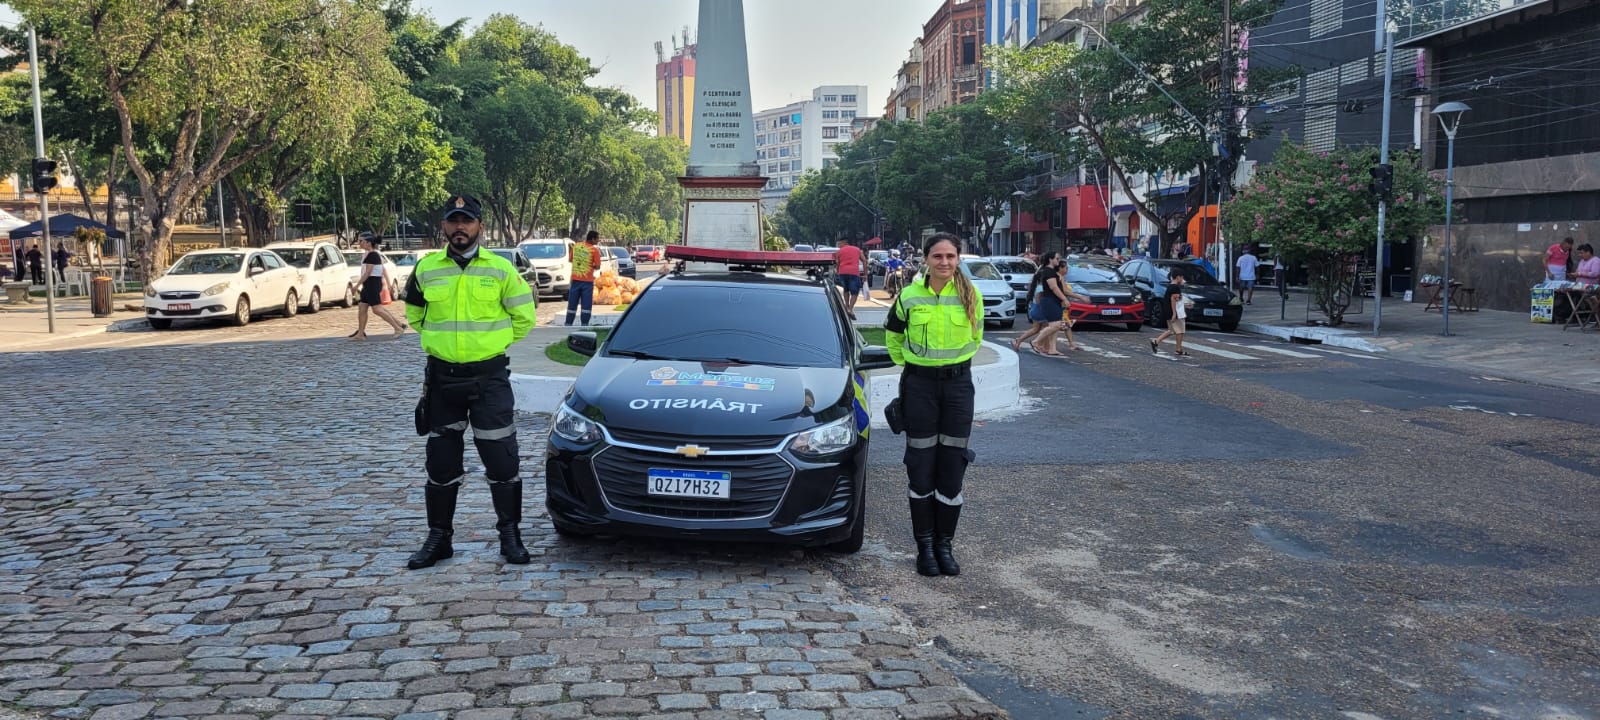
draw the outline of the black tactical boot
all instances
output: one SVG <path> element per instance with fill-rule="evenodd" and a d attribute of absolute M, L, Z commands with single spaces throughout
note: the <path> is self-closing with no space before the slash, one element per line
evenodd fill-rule
<path fill-rule="evenodd" d="M 942 574 L 954 576 L 960 574 L 960 568 L 952 553 L 952 543 L 962 506 L 958 505 L 949 505 L 942 503 L 935 503 L 935 529 L 933 539 L 933 548 L 938 567 Z"/>
<path fill-rule="evenodd" d="M 453 517 L 456 508 L 459 484 L 445 485 L 430 484 L 425 486 L 425 500 L 429 530 L 428 535 L 420 549 L 409 557 L 407 565 L 411 570 L 432 567 L 437 561 L 452 557 Z"/>
<path fill-rule="evenodd" d="M 490 483 L 490 488 L 493 504 L 498 520 L 496 527 L 499 537 L 501 555 L 511 564 L 528 564 L 532 558 L 522 543 L 519 526 L 521 518 L 522 485 L 520 481 L 501 483 Z"/>
<path fill-rule="evenodd" d="M 925 576 L 936 576 L 941 573 L 935 557 L 934 542 L 934 502 L 932 498 L 911 498 L 909 502 L 911 514 L 913 534 L 918 550 L 916 564 L 918 573 Z"/>

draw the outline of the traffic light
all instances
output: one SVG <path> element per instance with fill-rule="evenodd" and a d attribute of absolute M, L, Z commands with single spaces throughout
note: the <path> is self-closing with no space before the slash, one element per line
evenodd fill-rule
<path fill-rule="evenodd" d="M 1389 164 L 1381 164 L 1371 168 L 1372 181 L 1369 185 L 1369 189 L 1376 198 L 1384 202 L 1391 201 L 1393 193 L 1393 166 Z"/>
<path fill-rule="evenodd" d="M 32 188 L 35 193 L 45 193 L 57 186 L 58 182 L 56 177 L 57 161 L 45 158 L 34 158 L 31 165 L 32 173 Z"/>

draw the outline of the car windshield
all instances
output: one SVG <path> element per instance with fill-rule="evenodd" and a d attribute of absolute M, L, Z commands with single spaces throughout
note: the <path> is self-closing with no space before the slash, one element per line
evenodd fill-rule
<path fill-rule="evenodd" d="M 244 261 L 244 256 L 240 254 L 199 254 L 184 256 L 167 271 L 167 275 L 212 275 L 233 274 L 239 271 Z"/>
<path fill-rule="evenodd" d="M 288 264 L 294 267 L 305 269 L 310 268 L 311 263 L 314 253 L 312 249 L 306 248 L 276 248 L 272 250 L 283 259 Z"/>
<path fill-rule="evenodd" d="M 611 247 L 607 250 L 612 256 L 621 259 L 629 259 L 629 252 L 624 248 L 618 247 Z"/>
<path fill-rule="evenodd" d="M 512 262 L 515 266 L 515 251 L 507 248 L 493 248 L 489 251 L 510 262 Z"/>
<path fill-rule="evenodd" d="M 567 249 L 564 243 L 534 243 L 520 246 L 520 250 L 525 257 L 531 260 L 565 258 L 567 254 Z"/>
<path fill-rule="evenodd" d="M 983 261 L 969 261 L 963 262 L 963 266 L 971 277 L 980 280 L 992 280 L 1003 281 L 1004 278 L 991 262 Z"/>
<path fill-rule="evenodd" d="M 843 361 L 840 333 L 826 296 L 813 287 L 791 288 L 758 285 L 700 286 L 667 283 L 654 285 L 638 299 L 607 341 L 607 353 L 641 354 L 662 359 L 690 361 L 736 361 L 748 364 L 818 367 L 840 367 Z"/>
<path fill-rule="evenodd" d="M 398 253 L 394 254 L 384 254 L 388 257 L 399 267 L 413 267 L 418 263 L 420 258 L 412 253 Z"/>
<path fill-rule="evenodd" d="M 1000 272 L 1018 275 L 1026 275 L 1030 276 L 1037 272 L 1037 268 L 1031 263 L 1021 260 L 997 260 L 991 262 Z"/>
<path fill-rule="evenodd" d="M 361 265 L 366 253 L 360 251 L 347 251 L 342 254 L 348 266 L 357 266 Z"/>
<path fill-rule="evenodd" d="M 1118 271 L 1108 266 L 1085 263 L 1069 264 L 1066 279 L 1068 283 L 1116 283 L 1123 282 L 1123 279 Z"/>
<path fill-rule="evenodd" d="M 1216 286 L 1222 284 L 1203 268 L 1198 265 L 1182 262 L 1157 266 L 1159 270 L 1170 276 L 1174 274 L 1182 274 L 1187 284 L 1194 285 Z"/>

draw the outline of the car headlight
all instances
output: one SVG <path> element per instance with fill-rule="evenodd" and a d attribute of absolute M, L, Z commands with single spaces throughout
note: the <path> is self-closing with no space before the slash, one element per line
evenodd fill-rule
<path fill-rule="evenodd" d="M 214 296 L 220 294 L 228 289 L 231 283 L 225 281 L 209 287 L 203 291 L 202 295 L 207 296 Z"/>
<path fill-rule="evenodd" d="M 853 446 L 858 438 L 855 428 L 855 417 L 851 415 L 799 434 L 791 442 L 788 449 L 796 455 L 803 457 L 818 457 L 840 452 Z"/>
<path fill-rule="evenodd" d="M 592 444 L 600 441 L 604 435 L 600 424 L 578 413 L 565 404 L 561 404 L 552 425 L 552 432 L 563 439 L 580 444 Z"/>
<path fill-rule="evenodd" d="M 144 293 L 145 297 L 155 298 L 158 294 L 158 292 L 151 284 L 146 284 L 144 288 Z"/>

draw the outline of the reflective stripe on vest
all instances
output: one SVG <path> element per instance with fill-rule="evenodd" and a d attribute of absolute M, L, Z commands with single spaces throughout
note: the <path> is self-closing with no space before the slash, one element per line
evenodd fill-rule
<path fill-rule="evenodd" d="M 909 322 L 917 310 L 933 315 L 929 322 L 910 325 L 902 336 L 908 363 L 938 366 L 959 363 L 972 357 L 978 349 L 980 335 L 972 327 L 957 290 L 952 285 L 947 287 L 944 293 L 936 294 L 925 283 L 917 282 L 904 289 L 898 301 L 904 319 Z M 961 343 L 952 347 L 940 346 L 949 342 Z M 981 308 L 981 294 L 974 298 Z M 921 336 L 912 330 L 922 328 Z M 966 333 L 957 329 L 964 328 Z"/>

